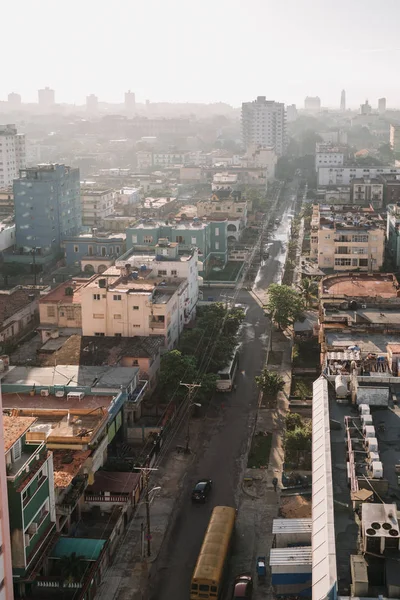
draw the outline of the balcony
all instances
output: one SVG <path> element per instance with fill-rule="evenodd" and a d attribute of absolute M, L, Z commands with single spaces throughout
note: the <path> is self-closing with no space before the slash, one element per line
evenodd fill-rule
<path fill-rule="evenodd" d="M 84 475 L 80 475 L 75 478 L 71 484 L 70 488 L 62 499 L 60 503 L 56 505 L 56 511 L 61 515 L 67 516 L 71 514 L 79 500 L 83 494 L 85 489 L 87 485 L 87 477 Z"/>
<path fill-rule="evenodd" d="M 166 327 L 165 321 L 164 320 L 162 321 L 155 319 L 149 319 L 149 327 L 152 329 L 165 329 Z"/>
<path fill-rule="evenodd" d="M 11 463 L 7 464 L 6 468 L 7 470 L 7 478 L 13 481 L 23 474 L 28 478 L 32 478 L 33 476 L 43 464 L 47 458 L 48 454 L 44 451 L 45 447 L 44 444 L 37 445 L 33 444 L 25 444 L 20 457 Z"/>
<path fill-rule="evenodd" d="M 147 389 L 148 384 L 148 380 L 139 380 L 139 382 L 137 386 L 133 392 L 129 393 L 128 396 L 128 403 L 138 405 L 142 399 Z"/>

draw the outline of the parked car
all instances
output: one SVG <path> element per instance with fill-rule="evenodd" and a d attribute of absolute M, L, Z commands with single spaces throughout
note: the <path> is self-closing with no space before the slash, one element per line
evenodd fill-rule
<path fill-rule="evenodd" d="M 205 503 L 209 494 L 210 494 L 212 487 L 212 479 L 202 479 L 197 482 L 192 492 L 191 498 L 193 502 L 200 503 Z"/>
<path fill-rule="evenodd" d="M 252 575 L 245 573 L 240 575 L 235 578 L 234 585 L 232 600 L 247 599 L 247 600 L 252 598 L 253 584 Z"/>

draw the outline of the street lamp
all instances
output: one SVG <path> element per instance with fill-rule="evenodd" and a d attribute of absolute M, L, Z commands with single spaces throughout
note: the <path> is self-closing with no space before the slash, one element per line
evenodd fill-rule
<path fill-rule="evenodd" d="M 146 473 L 146 488 L 145 492 L 146 514 L 146 518 L 147 524 L 146 528 L 147 546 L 147 556 L 150 557 L 151 555 L 151 532 L 150 511 L 150 494 L 155 491 L 161 489 L 161 486 L 156 486 L 149 490 L 148 487 L 149 477 Z"/>

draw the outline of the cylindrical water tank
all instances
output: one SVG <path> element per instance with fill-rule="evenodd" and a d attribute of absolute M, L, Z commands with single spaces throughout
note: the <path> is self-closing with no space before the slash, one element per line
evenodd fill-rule
<path fill-rule="evenodd" d="M 365 404 L 360 404 L 359 407 L 359 411 L 361 415 L 365 415 L 370 414 L 370 409 L 369 405 Z"/>
<path fill-rule="evenodd" d="M 335 388 L 336 396 L 340 398 L 344 398 L 348 396 L 348 391 L 347 384 L 345 380 L 341 375 L 337 375 L 335 378 Z"/>
<path fill-rule="evenodd" d="M 382 479 L 383 477 L 383 466 L 381 461 L 377 461 L 372 463 L 371 462 L 370 469 L 371 477 L 377 479 Z"/>
<path fill-rule="evenodd" d="M 361 415 L 361 421 L 363 426 L 370 425 L 372 425 L 373 424 L 372 415 L 368 414 L 364 415 Z"/>
<path fill-rule="evenodd" d="M 366 441 L 366 445 L 369 452 L 378 452 L 378 443 L 377 438 L 371 437 L 373 438 L 367 438 Z"/>
<path fill-rule="evenodd" d="M 367 438 L 376 438 L 375 429 L 373 425 L 367 425 L 363 427 L 363 433 L 366 439 Z"/>

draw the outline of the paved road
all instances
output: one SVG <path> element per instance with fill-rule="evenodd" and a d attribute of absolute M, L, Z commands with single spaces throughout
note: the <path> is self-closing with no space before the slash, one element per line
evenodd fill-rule
<path fill-rule="evenodd" d="M 243 344 L 236 391 L 225 395 L 216 394 L 206 412 L 203 431 L 204 442 L 187 474 L 185 485 L 170 532 L 151 571 L 151 600 L 189 600 L 190 580 L 212 509 L 217 505 L 237 506 L 238 488 L 243 471 L 256 415 L 258 392 L 254 382 L 254 376 L 259 373 L 264 363 L 267 349 L 266 320 L 261 308 L 247 292 L 241 291 L 237 300 L 248 304 L 249 308 L 242 331 Z M 286 253 L 287 232 L 295 201 L 295 185 L 282 196 L 277 212 L 281 224 L 272 234 L 270 249 L 270 259 L 261 267 L 255 289 L 266 288 L 272 281 L 279 281 Z M 190 492 L 195 482 L 202 477 L 213 478 L 214 488 L 209 502 L 204 506 L 191 505 Z M 232 295 L 232 290 L 226 290 L 227 295 Z"/>

